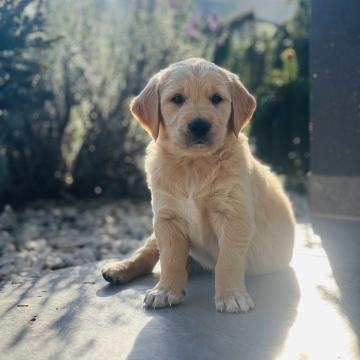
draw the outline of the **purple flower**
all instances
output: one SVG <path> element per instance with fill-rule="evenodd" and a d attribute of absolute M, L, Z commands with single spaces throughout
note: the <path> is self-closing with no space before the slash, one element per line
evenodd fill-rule
<path fill-rule="evenodd" d="M 196 37 L 196 30 L 194 24 L 192 20 L 189 20 L 185 25 L 185 32 L 187 36 L 194 38 Z"/>
<path fill-rule="evenodd" d="M 180 9 L 182 5 L 181 2 L 182 1 L 176 0 L 169 0 L 169 3 L 171 8 L 177 10 L 175 9 Z"/>
<path fill-rule="evenodd" d="M 216 31 L 219 25 L 218 14 L 214 11 L 213 11 L 208 19 L 208 25 L 211 31 Z"/>

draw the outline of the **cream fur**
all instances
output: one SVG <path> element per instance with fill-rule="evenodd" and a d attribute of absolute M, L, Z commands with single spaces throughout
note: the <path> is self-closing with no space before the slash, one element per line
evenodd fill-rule
<path fill-rule="evenodd" d="M 245 274 L 262 274 L 282 269 L 289 264 L 292 254 L 295 223 L 291 205 L 277 178 L 269 169 L 254 158 L 250 151 L 246 136 L 238 132 L 250 119 L 255 108 L 255 101 L 235 75 L 202 59 L 192 59 L 172 65 L 153 77 L 147 86 L 132 104 L 132 113 L 155 139 L 148 145 L 145 166 L 148 182 L 152 195 L 152 204 L 154 215 L 154 233 L 145 244 L 130 260 L 108 264 L 103 271 L 104 278 L 111 282 L 124 282 L 151 271 L 157 260 L 157 248 L 160 252 L 161 274 L 159 283 L 149 292 L 144 301 L 146 306 L 157 308 L 179 303 L 183 296 L 187 280 L 186 263 L 189 255 L 204 267 L 215 271 L 215 303 L 217 310 L 231 312 L 246 312 L 254 306 L 245 284 Z M 209 144 L 191 145 L 185 142 L 188 123 L 195 117 L 205 118 L 212 124 Z M 169 99 L 180 92 L 186 100 L 182 106 L 173 104 Z M 214 93 L 219 94 L 224 101 L 215 106 L 208 100 Z M 125 270 L 128 277 L 123 280 Z"/>

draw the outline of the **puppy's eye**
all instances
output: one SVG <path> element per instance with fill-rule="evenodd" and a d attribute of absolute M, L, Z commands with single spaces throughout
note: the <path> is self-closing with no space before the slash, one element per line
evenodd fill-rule
<path fill-rule="evenodd" d="M 212 96 L 211 100 L 212 104 L 216 105 L 223 101 L 223 99 L 218 95 L 216 94 Z"/>
<path fill-rule="evenodd" d="M 176 94 L 178 95 L 173 96 L 171 99 L 172 102 L 178 105 L 182 105 L 185 101 L 185 99 L 182 95 Z"/>

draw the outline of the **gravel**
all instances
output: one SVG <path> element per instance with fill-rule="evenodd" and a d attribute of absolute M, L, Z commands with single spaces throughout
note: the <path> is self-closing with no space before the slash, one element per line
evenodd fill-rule
<path fill-rule="evenodd" d="M 51 202 L 42 202 L 29 206 L 23 210 L 15 212 L 10 206 L 6 206 L 0 217 L 0 282 L 5 281 L 20 282 L 29 277 L 38 277 L 45 272 L 112 258 L 122 258 L 138 247 L 141 241 L 152 233 L 152 213 L 149 201 L 145 202 L 135 202 L 128 200 L 106 202 L 98 201 L 80 201 L 70 204 L 62 204 Z M 299 222 L 307 223 L 309 212 L 306 196 L 290 193 L 297 218 Z"/>
<path fill-rule="evenodd" d="M 52 202 L 39 203 L 35 206 L 30 206 L 23 210 L 16 213 L 10 206 L 6 206 L 4 211 L 0 216 L 0 281 L 21 282 L 22 277 L 38 277 L 45 271 L 49 271 L 111 258 L 121 258 L 139 246 L 140 242 L 152 233 L 152 213 L 149 201 L 135 203 L 125 200 L 108 203 L 97 201 L 79 201 L 73 204 L 64 204 L 60 205 Z"/>

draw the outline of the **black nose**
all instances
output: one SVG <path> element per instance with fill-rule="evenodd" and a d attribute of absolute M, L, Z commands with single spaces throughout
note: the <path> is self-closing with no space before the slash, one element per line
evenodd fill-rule
<path fill-rule="evenodd" d="M 197 119 L 193 119 L 188 125 L 188 128 L 193 135 L 198 138 L 201 137 L 205 136 L 209 131 L 211 127 L 211 125 L 207 120 L 199 118 L 195 118 Z"/>

